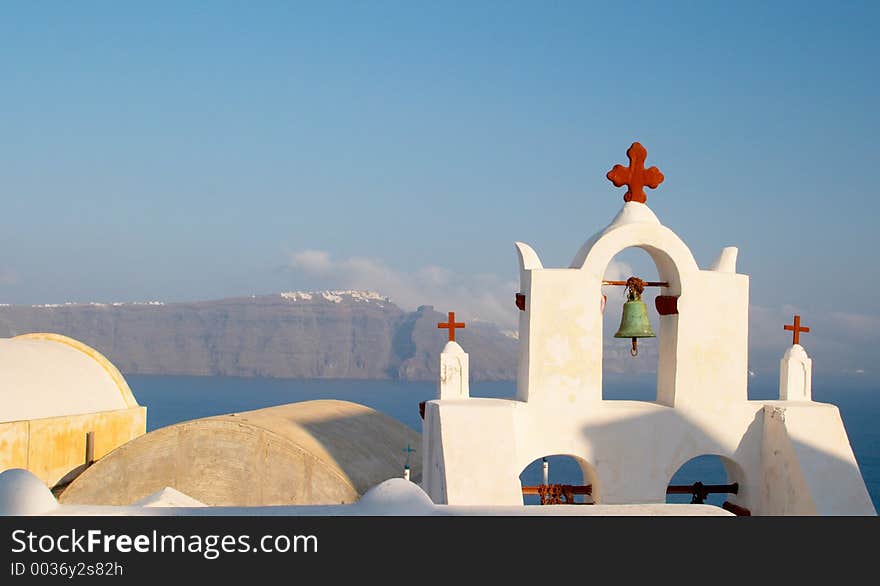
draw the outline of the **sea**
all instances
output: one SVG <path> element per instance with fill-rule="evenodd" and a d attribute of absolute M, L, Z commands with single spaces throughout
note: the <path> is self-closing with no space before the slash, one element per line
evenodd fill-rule
<path fill-rule="evenodd" d="M 337 399 L 361 403 L 386 414 L 421 433 L 421 420 L 418 407 L 420 401 L 434 399 L 437 393 L 437 382 L 406 382 L 390 380 L 373 380 L 295 379 L 138 375 L 126 375 L 126 379 L 139 403 L 147 407 L 147 431 L 192 419 L 316 399 Z M 813 378 L 813 400 L 838 406 L 858 464 L 876 509 L 880 512 L 880 385 L 867 383 L 861 377 Z M 648 375 L 605 375 L 603 397 L 607 399 L 655 400 L 656 377 Z M 701 456 L 684 464 L 671 479 L 671 485 L 688 485 L 698 481 L 704 484 L 726 484 L 727 478 L 720 460 L 717 456 Z M 549 482 L 559 484 L 583 484 L 584 480 L 579 466 L 571 457 L 548 455 Z M 512 397 L 515 393 L 515 382 L 471 382 L 471 396 L 496 398 Z M 755 400 L 778 398 L 778 379 L 755 377 L 749 383 L 749 398 Z M 542 482 L 542 462 L 537 459 L 522 472 L 521 479 L 524 485 L 536 485 Z M 726 494 L 711 494 L 705 502 L 719 506 L 728 498 Z M 691 495 L 668 495 L 668 502 L 691 502 Z M 538 497 L 526 496 L 524 504 L 537 504 Z"/>

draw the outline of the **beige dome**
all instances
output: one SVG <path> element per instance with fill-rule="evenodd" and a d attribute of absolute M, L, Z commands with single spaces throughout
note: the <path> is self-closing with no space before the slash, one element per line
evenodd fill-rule
<path fill-rule="evenodd" d="M 183 422 L 155 430 L 120 447 L 86 470 L 60 495 L 63 503 L 127 505 L 166 487 L 171 487 L 207 505 L 245 506 L 297 504 L 337 504 L 354 502 L 369 489 L 387 479 L 402 476 L 406 455 L 403 450 L 408 444 L 417 451 L 410 458 L 412 481 L 421 479 L 420 437 L 418 433 L 395 419 L 362 405 L 338 400 L 315 400 Z"/>
<path fill-rule="evenodd" d="M 119 410 L 138 406 L 125 380 L 116 368 L 96 350 L 76 340 L 58 334 L 36 333 L 0 340 L 0 423 Z"/>

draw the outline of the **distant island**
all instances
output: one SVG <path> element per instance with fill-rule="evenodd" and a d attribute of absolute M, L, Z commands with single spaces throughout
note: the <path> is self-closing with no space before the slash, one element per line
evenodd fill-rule
<path fill-rule="evenodd" d="M 447 317 L 430 306 L 422 306 L 413 312 L 405 312 L 387 298 L 367 291 L 294 292 L 185 303 L 140 302 L 124 303 L 78 303 L 0 306 L 0 337 L 40 331 L 63 334 L 80 340 L 104 353 L 124 374 L 209 375 L 251 377 L 438 380 L 439 354 L 446 340 L 446 332 L 436 328 Z M 516 334 L 488 322 L 472 321 L 456 337 L 470 354 L 470 371 L 472 380 L 512 380 L 516 379 L 517 349 Z"/>

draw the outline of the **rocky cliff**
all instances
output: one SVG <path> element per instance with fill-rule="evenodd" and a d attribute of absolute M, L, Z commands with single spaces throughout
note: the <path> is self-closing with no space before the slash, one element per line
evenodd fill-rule
<path fill-rule="evenodd" d="M 125 374 L 149 374 L 252 376 L 300 378 L 333 378 L 431 380 L 438 377 L 439 354 L 446 340 L 446 331 L 437 329 L 436 324 L 447 317 L 428 305 L 407 313 L 379 294 L 354 291 L 329 291 L 313 293 L 297 292 L 187 303 L 102 303 L 25 306 L 0 306 L 0 338 L 38 331 L 59 333 L 81 340 L 105 354 Z M 517 343 L 511 334 L 485 322 L 473 322 L 457 332 L 457 338 L 470 355 L 472 380 L 506 380 L 515 379 Z"/>

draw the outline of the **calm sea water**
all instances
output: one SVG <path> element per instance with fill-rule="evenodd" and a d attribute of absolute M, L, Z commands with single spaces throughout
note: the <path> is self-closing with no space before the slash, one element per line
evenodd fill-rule
<path fill-rule="evenodd" d="M 185 420 L 314 399 L 340 399 L 364 404 L 388 415 L 421 432 L 418 402 L 436 397 L 436 382 L 418 382 L 339 380 L 308 380 L 249 378 L 127 375 L 126 378 L 139 402 L 148 408 L 147 431 Z M 880 389 L 857 378 L 827 379 L 815 377 L 813 383 L 814 400 L 836 404 L 839 408 L 857 460 L 876 508 L 880 508 Z M 609 399 L 654 400 L 656 392 L 654 376 L 606 376 L 604 396 Z M 699 457 L 685 464 L 672 479 L 672 484 L 691 484 L 698 481 L 708 484 L 724 484 L 727 476 L 717 457 Z M 580 484 L 583 480 L 580 469 L 573 459 L 556 456 L 550 458 L 550 482 Z M 471 396 L 500 398 L 512 396 L 516 391 L 513 382 L 482 382 L 472 384 Z M 772 399 L 777 397 L 776 380 L 752 379 L 748 395 L 750 399 Z M 521 478 L 526 485 L 541 484 L 541 461 L 537 461 L 523 471 Z M 725 495 L 711 495 L 707 502 L 719 505 L 725 500 Z M 669 502 L 690 502 L 687 495 L 669 496 Z"/>

